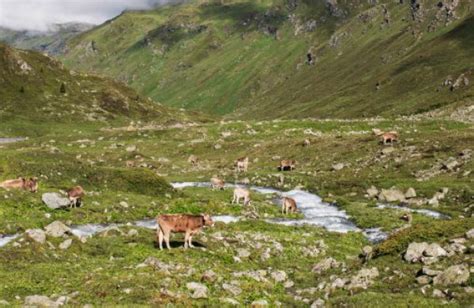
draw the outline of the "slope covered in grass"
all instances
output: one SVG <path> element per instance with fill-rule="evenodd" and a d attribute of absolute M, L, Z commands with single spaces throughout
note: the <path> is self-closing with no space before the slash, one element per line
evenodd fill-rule
<path fill-rule="evenodd" d="M 375 5 L 365 1 L 287 1 L 279 0 L 251 1 L 233 0 L 229 1 L 191 1 L 185 4 L 165 7 L 152 11 L 138 11 L 126 12 L 112 20 L 72 39 L 64 59 L 68 66 L 85 71 L 92 71 L 119 79 L 129 84 L 140 92 L 168 105 L 206 111 L 215 114 L 257 118 L 290 117 L 360 117 L 364 116 L 420 113 L 453 104 L 473 101 L 472 64 L 474 60 L 472 1 L 406 1 L 402 4 L 395 1 L 378 1 Z"/>

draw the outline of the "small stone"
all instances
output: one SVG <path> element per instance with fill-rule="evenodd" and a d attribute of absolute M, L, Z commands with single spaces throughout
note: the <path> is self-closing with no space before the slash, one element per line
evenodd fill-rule
<path fill-rule="evenodd" d="M 325 301 L 321 299 L 319 299 L 315 300 L 311 305 L 310 308 L 324 308 L 325 306 Z"/>
<path fill-rule="evenodd" d="M 431 243 L 433 244 L 429 244 L 425 249 L 423 253 L 424 256 L 431 257 L 442 257 L 447 256 L 447 253 L 439 244 L 435 243 Z"/>
<path fill-rule="evenodd" d="M 373 198 L 377 197 L 377 196 L 379 193 L 378 189 L 374 186 L 372 186 L 366 191 L 368 196 L 368 197 Z"/>
<path fill-rule="evenodd" d="M 72 239 L 68 239 L 66 240 L 59 245 L 59 248 L 62 250 L 66 250 L 70 247 L 72 243 Z"/>
<path fill-rule="evenodd" d="M 433 277 L 438 275 L 442 272 L 441 271 L 433 270 L 427 267 L 423 267 L 421 271 L 422 273 L 422 274 Z"/>
<path fill-rule="evenodd" d="M 445 296 L 445 294 L 441 291 L 437 289 L 434 289 L 433 292 L 433 297 L 440 298 L 444 298 Z"/>
<path fill-rule="evenodd" d="M 285 281 L 287 278 L 287 274 L 283 271 L 276 271 L 271 273 L 271 277 L 275 280 L 274 281 L 278 283 L 281 282 Z"/>
<path fill-rule="evenodd" d="M 71 229 L 68 227 L 63 223 L 59 221 L 54 221 L 54 222 L 45 227 L 46 234 L 49 236 L 56 237 L 61 237 L 67 234 L 71 233 Z"/>
<path fill-rule="evenodd" d="M 239 248 L 238 250 L 237 248 L 237 253 L 239 258 L 248 258 L 251 254 L 249 250 L 241 248 Z"/>
<path fill-rule="evenodd" d="M 457 265 L 451 266 L 444 271 L 440 274 L 436 276 L 433 280 L 434 285 L 444 285 L 446 286 L 466 283 L 469 280 L 470 274 L 468 266 L 464 264 L 460 264 L 462 265 Z"/>
<path fill-rule="evenodd" d="M 136 229 L 130 229 L 127 234 L 127 237 L 133 237 L 138 236 L 139 233 L 138 232 Z"/>
<path fill-rule="evenodd" d="M 129 152 L 133 152 L 137 151 L 137 147 L 135 145 L 131 145 L 131 146 L 126 147 L 126 151 Z"/>
<path fill-rule="evenodd" d="M 44 231 L 40 229 L 28 229 L 30 230 L 26 230 L 26 233 L 27 237 L 31 238 L 31 239 L 40 244 L 44 244 L 46 240 L 46 235 Z"/>
<path fill-rule="evenodd" d="M 36 307 L 43 307 L 54 308 L 59 307 L 59 304 L 52 300 L 48 297 L 47 296 L 35 295 L 31 295 L 33 296 L 29 296 L 25 297 L 24 304 L 25 306 Z"/>
<path fill-rule="evenodd" d="M 421 276 L 420 276 L 416 278 L 416 280 L 419 284 L 424 285 L 429 284 L 432 280 L 433 279 L 429 276 L 425 275 Z"/>
<path fill-rule="evenodd" d="M 341 170 L 346 166 L 342 163 L 336 163 L 338 164 L 333 164 L 332 166 L 332 170 L 335 171 L 339 171 Z"/>
<path fill-rule="evenodd" d="M 51 209 L 58 209 L 68 207 L 70 204 L 70 200 L 57 193 L 44 193 L 42 196 L 42 201 Z"/>
<path fill-rule="evenodd" d="M 410 187 L 405 193 L 405 198 L 409 199 L 414 198 L 417 196 L 416 192 L 414 188 Z"/>
<path fill-rule="evenodd" d="M 288 280 L 284 282 L 283 286 L 286 288 L 290 288 L 294 286 L 295 285 L 293 281 L 289 280 Z"/>
<path fill-rule="evenodd" d="M 414 243 L 410 243 L 404 256 L 405 260 L 412 263 L 419 262 L 421 259 L 425 250 L 428 246 L 429 245 L 425 242 L 420 243 L 412 242 Z"/>
<path fill-rule="evenodd" d="M 232 284 L 224 283 L 222 286 L 223 289 L 228 292 L 234 296 L 237 296 L 241 294 L 242 293 L 242 289 L 236 285 L 234 284 Z"/>
<path fill-rule="evenodd" d="M 253 301 L 251 304 L 251 308 L 259 308 L 268 307 L 269 305 L 268 301 L 263 299 L 261 299 L 259 300 Z"/>
<path fill-rule="evenodd" d="M 201 299 L 209 297 L 207 295 L 208 290 L 206 286 L 202 284 L 195 282 L 189 282 L 191 283 L 187 283 L 186 286 L 189 289 L 187 290 L 193 291 L 193 294 L 190 296 L 194 299 Z"/>
<path fill-rule="evenodd" d="M 124 208 L 129 208 L 129 206 L 127 202 L 123 201 L 122 201 L 118 204 Z"/>
<path fill-rule="evenodd" d="M 217 275 L 214 271 L 210 270 L 208 270 L 204 272 L 201 278 L 202 281 L 213 282 L 217 279 Z"/>
<path fill-rule="evenodd" d="M 474 228 L 472 230 L 471 228 L 468 232 L 467 230 L 465 237 L 466 235 L 466 238 L 470 239 L 474 238 Z"/>

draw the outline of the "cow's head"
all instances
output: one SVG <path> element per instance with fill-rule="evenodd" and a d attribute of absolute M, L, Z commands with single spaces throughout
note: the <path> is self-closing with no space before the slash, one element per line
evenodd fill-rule
<path fill-rule="evenodd" d="M 204 222 L 204 226 L 212 226 L 210 227 L 214 226 L 214 223 L 211 216 L 208 214 L 202 214 L 202 215 Z"/>
<path fill-rule="evenodd" d="M 33 193 L 36 193 L 38 190 L 38 179 L 35 177 L 34 177 L 27 180 L 24 183 L 26 189 Z"/>

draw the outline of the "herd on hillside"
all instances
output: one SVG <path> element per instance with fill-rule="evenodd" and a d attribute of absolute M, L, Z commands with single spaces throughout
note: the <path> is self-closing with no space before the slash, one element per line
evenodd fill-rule
<path fill-rule="evenodd" d="M 210 215 L 206 214 L 197 215 L 181 214 L 162 214 L 157 217 L 158 228 L 157 229 L 157 237 L 160 249 L 163 249 L 163 240 L 169 250 L 170 248 L 169 242 L 171 233 L 184 233 L 185 237 L 184 248 L 193 247 L 192 238 L 195 234 L 199 232 L 205 227 L 215 225 Z M 33 193 L 37 193 L 39 184 L 38 178 L 34 177 L 28 178 L 21 177 L 17 179 L 7 180 L 0 183 L 0 187 L 8 190 L 13 189 L 17 189 L 29 191 Z M 80 206 L 85 193 L 84 189 L 80 186 L 76 186 L 67 190 L 66 193 L 72 209 Z M 247 188 L 241 187 L 235 187 L 233 193 L 232 204 L 240 204 L 241 200 L 244 206 L 251 205 L 250 192 Z M 396 131 L 384 132 L 378 129 L 373 129 L 374 135 L 380 138 L 380 142 L 384 145 L 391 144 L 398 142 L 399 136 Z M 296 213 L 298 211 L 296 202 L 293 198 L 283 197 L 281 201 L 281 210 L 282 214 Z M 238 158 L 234 163 L 234 167 L 237 172 L 247 172 L 249 164 L 249 157 Z M 282 160 L 277 168 L 281 171 L 291 171 L 295 169 L 296 165 L 296 160 Z M 224 190 L 225 186 L 225 180 L 213 176 L 210 181 L 212 189 Z M 196 156 L 191 155 L 187 161 L 195 166 L 199 160 Z M 309 146 L 311 141 L 305 140 L 302 146 Z"/>

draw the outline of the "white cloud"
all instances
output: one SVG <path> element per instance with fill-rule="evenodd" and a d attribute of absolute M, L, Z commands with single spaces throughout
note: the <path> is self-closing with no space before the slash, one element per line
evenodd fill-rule
<path fill-rule="evenodd" d="M 80 22 L 99 24 L 119 14 L 126 9 L 147 9 L 156 5 L 173 1 L 171 0 L 0 0 L 0 26 L 6 27 L 18 30 L 34 30 L 43 31 L 47 30 L 50 25 L 55 23 Z"/>

